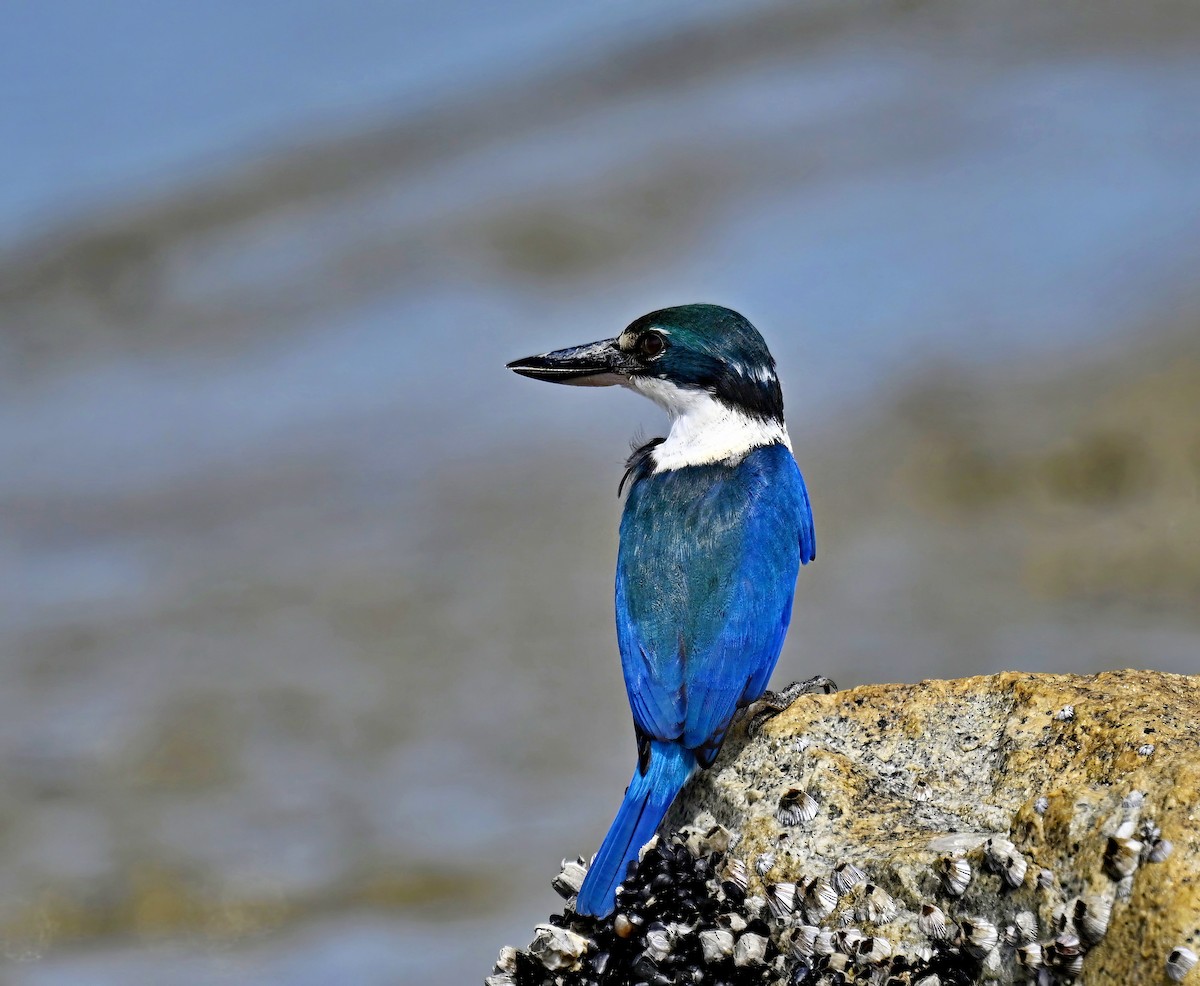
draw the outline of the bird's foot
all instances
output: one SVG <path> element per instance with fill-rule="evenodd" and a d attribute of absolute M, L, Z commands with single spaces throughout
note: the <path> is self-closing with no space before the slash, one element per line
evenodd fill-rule
<path fill-rule="evenodd" d="M 808 694 L 829 694 L 838 690 L 836 683 L 829 678 L 822 675 L 818 675 L 806 680 L 794 682 L 777 692 L 766 691 L 757 703 L 758 708 L 751 717 L 747 725 L 747 733 L 752 737 L 756 736 L 767 722 L 789 707 L 800 696 Z"/>

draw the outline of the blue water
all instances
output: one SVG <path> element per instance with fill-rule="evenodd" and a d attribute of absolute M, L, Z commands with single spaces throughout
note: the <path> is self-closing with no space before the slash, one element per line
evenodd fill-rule
<path fill-rule="evenodd" d="M 99 5 L 83 0 L 57 0 L 51 3 L 14 3 L 0 9 L 0 90 L 7 94 L 0 109 L 0 231 L 31 230 L 116 199 L 134 201 L 148 192 L 169 190 L 253 154 L 301 141 L 313 130 L 352 130 L 387 116 L 413 113 L 529 70 L 566 61 L 582 43 L 590 46 L 667 32 L 678 24 L 728 15 L 735 5 L 711 1 L 658 3 L 652 12 L 631 0 L 567 6 L 532 0 L 497 5 L 464 0 L 431 4 L 413 0 L 299 0 L 248 5 L 231 0 L 185 0 L 167 5 L 126 0 Z"/>

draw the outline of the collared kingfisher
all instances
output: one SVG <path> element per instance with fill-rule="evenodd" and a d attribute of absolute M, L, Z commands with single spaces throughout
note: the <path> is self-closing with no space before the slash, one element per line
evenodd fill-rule
<path fill-rule="evenodd" d="M 618 645 L 637 740 L 638 762 L 621 806 L 581 885 L 574 908 L 578 914 L 605 917 L 613 911 L 618 887 L 642 846 L 654 836 L 670 805 L 692 773 L 713 764 L 737 710 L 761 699 L 779 657 L 791 616 L 798 568 L 816 557 L 813 521 L 805 483 L 791 451 L 775 363 L 761 335 L 747 319 L 732 310 L 705 303 L 658 310 L 636 320 L 615 338 L 529 357 L 507 364 L 520 375 L 552 382 L 587 386 L 624 385 L 652 399 L 670 415 L 669 433 L 634 450 L 620 488 L 628 487 L 620 528 L 615 594 Z"/>

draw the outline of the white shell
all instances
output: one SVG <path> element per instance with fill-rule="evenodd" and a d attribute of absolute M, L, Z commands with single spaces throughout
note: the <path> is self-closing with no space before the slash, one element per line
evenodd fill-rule
<path fill-rule="evenodd" d="M 1060 934 L 1048 947 L 1043 949 L 1043 955 L 1047 965 L 1051 965 L 1070 976 L 1078 976 L 1082 971 L 1085 950 L 1077 937 L 1068 933 Z"/>
<path fill-rule="evenodd" d="M 698 936 L 706 963 L 714 963 L 733 954 L 735 938 L 732 932 L 723 929 L 704 930 Z"/>
<path fill-rule="evenodd" d="M 1127 811 L 1135 811 L 1140 810 L 1145 800 L 1145 793 L 1139 790 L 1135 789 L 1129 792 L 1122 800 L 1122 807 Z"/>
<path fill-rule="evenodd" d="M 1028 863 L 1012 842 L 1001 836 L 994 836 L 986 841 L 984 845 L 985 863 L 989 869 L 1001 875 L 1007 885 L 1013 889 L 1023 884 L 1028 867 Z"/>
<path fill-rule="evenodd" d="M 1197 954 L 1187 947 L 1179 946 L 1172 950 L 1169 954 L 1166 961 L 1166 972 L 1169 978 L 1176 982 L 1181 982 L 1192 968 L 1196 966 L 1198 959 Z"/>
<path fill-rule="evenodd" d="M 832 885 L 839 896 L 845 895 L 865 879 L 864 872 L 848 860 L 842 860 L 833 868 L 830 879 Z"/>
<path fill-rule="evenodd" d="M 1118 836 L 1113 836 L 1108 839 L 1103 859 L 1105 869 L 1113 879 L 1119 879 L 1130 876 L 1135 872 L 1139 864 L 1143 843 L 1135 839 Z"/>
<path fill-rule="evenodd" d="M 580 857 L 576 861 L 562 860 L 560 873 L 552 882 L 553 889 L 564 899 L 568 899 L 578 894 L 588 868 Z"/>
<path fill-rule="evenodd" d="M 1022 943 L 1036 942 L 1039 932 L 1039 925 L 1037 917 L 1032 911 L 1026 910 L 1018 913 L 1014 920 Z"/>
<path fill-rule="evenodd" d="M 740 967 L 764 964 L 766 955 L 767 941 L 765 937 L 752 933 L 747 933 L 739 936 L 734 949 L 734 965 Z"/>
<path fill-rule="evenodd" d="M 969 862 L 961 857 L 942 857 L 939 863 L 941 877 L 945 890 L 953 896 L 961 896 L 966 890 L 972 879 L 972 870 Z"/>
<path fill-rule="evenodd" d="M 1094 945 L 1101 941 L 1107 932 L 1111 915 L 1112 903 L 1099 897 L 1090 897 L 1085 899 L 1077 899 L 1072 909 L 1072 922 L 1081 940 L 1090 945 Z"/>
<path fill-rule="evenodd" d="M 673 937 L 666 929 L 655 928 L 648 931 L 645 936 L 646 946 L 643 953 L 653 961 L 657 963 L 663 960 L 671 953 L 673 942 Z"/>
<path fill-rule="evenodd" d="M 516 973 L 516 965 L 517 951 L 515 947 L 507 945 L 501 948 L 494 966 L 494 972 L 499 973 Z"/>
<path fill-rule="evenodd" d="M 809 884 L 804 895 L 804 911 L 810 923 L 818 924 L 831 914 L 837 905 L 838 896 L 831 883 L 824 878 L 819 877 Z"/>
<path fill-rule="evenodd" d="M 982 966 L 984 973 L 984 978 L 988 981 L 993 981 L 996 977 L 1004 961 L 999 947 L 993 949 L 984 956 L 982 962 Z"/>
<path fill-rule="evenodd" d="M 701 851 L 698 855 L 706 855 L 717 852 L 726 853 L 735 841 L 730 831 L 720 824 L 715 824 L 705 831 L 699 840 L 699 847 Z"/>
<path fill-rule="evenodd" d="M 1162 839 L 1157 839 L 1151 846 L 1147 858 L 1148 862 L 1157 863 L 1165 861 L 1171 854 L 1173 850 L 1173 845 L 1170 840 Z"/>
<path fill-rule="evenodd" d="M 739 858 L 728 858 L 720 875 L 726 881 L 732 883 L 741 890 L 745 891 L 749 883 L 749 876 L 748 869 L 744 861 Z"/>
<path fill-rule="evenodd" d="M 835 950 L 847 954 L 852 954 L 857 951 L 858 944 L 867 937 L 856 928 L 846 928 L 834 933 Z"/>
<path fill-rule="evenodd" d="M 829 970 L 838 973 L 844 973 L 850 964 L 850 957 L 841 953 L 832 953 L 829 957 L 826 967 Z"/>
<path fill-rule="evenodd" d="M 760 877 L 765 876 L 775 864 L 776 857 L 774 852 L 767 852 L 759 855 L 755 863 L 755 870 Z"/>
<path fill-rule="evenodd" d="M 1075 709 L 1073 705 L 1069 704 L 1063 707 L 1054 714 L 1054 719 L 1058 721 L 1072 721 L 1075 717 Z"/>
<path fill-rule="evenodd" d="M 1028 863 L 1022 854 L 1014 850 L 1013 854 L 1007 860 L 1000 872 L 1002 877 L 1007 885 L 1012 888 L 1017 888 L 1023 885 L 1028 868 Z"/>
<path fill-rule="evenodd" d="M 1016 949 L 1016 954 L 1019 964 L 1024 968 L 1031 970 L 1041 969 L 1043 965 L 1043 954 L 1041 944 L 1035 941 L 1023 944 Z"/>
<path fill-rule="evenodd" d="M 935 905 L 926 903 L 922 905 L 918 921 L 919 930 L 928 937 L 935 940 L 945 940 L 951 935 L 944 912 Z"/>
<path fill-rule="evenodd" d="M 892 948 L 888 939 L 880 936 L 873 936 L 862 940 L 857 947 L 857 954 L 861 960 L 870 963 L 881 962 L 891 956 Z"/>
<path fill-rule="evenodd" d="M 1010 854 L 1016 851 L 1015 845 L 1009 840 L 1002 836 L 991 836 L 984 844 L 984 851 L 985 857 L 991 866 L 999 868 Z"/>
<path fill-rule="evenodd" d="M 727 853 L 737 840 L 726 828 L 712 821 L 711 815 L 702 812 L 694 824 L 682 826 L 679 830 L 677 838 L 682 840 L 687 849 L 696 857 L 706 857 L 714 853 Z"/>
<path fill-rule="evenodd" d="M 589 940 L 567 929 L 548 924 L 535 925 L 535 936 L 528 950 L 550 971 L 576 970 L 580 965 L 580 960 L 587 952 Z"/>
<path fill-rule="evenodd" d="M 766 887 L 766 896 L 767 904 L 773 916 L 778 919 L 783 919 L 791 915 L 795 908 L 797 889 L 795 884 L 790 882 L 783 882 Z"/>
<path fill-rule="evenodd" d="M 723 927 L 739 935 L 746 928 L 747 924 L 746 920 L 739 914 L 735 912 L 731 912 L 726 914 L 718 915 L 717 921 Z"/>
<path fill-rule="evenodd" d="M 858 912 L 861 921 L 877 924 L 886 924 L 896 916 L 897 906 L 894 899 L 882 888 L 875 885 L 868 884 L 865 889 L 863 898 L 859 905 Z"/>
<path fill-rule="evenodd" d="M 814 945 L 814 954 L 821 955 L 831 955 L 836 952 L 835 933 L 831 931 L 823 930 L 818 933 Z"/>
<path fill-rule="evenodd" d="M 794 826 L 812 820 L 816 815 L 819 809 L 819 803 L 813 795 L 807 790 L 792 787 L 781 796 L 776 813 L 776 819 L 784 826 Z"/>
<path fill-rule="evenodd" d="M 960 922 L 960 933 L 963 947 L 978 958 L 982 958 L 994 949 L 999 941 L 999 932 L 992 923 L 982 918 L 972 917 Z"/>
<path fill-rule="evenodd" d="M 1064 932 L 1056 937 L 1053 943 L 1053 948 L 1058 956 L 1070 958 L 1082 954 L 1084 950 L 1081 941 L 1073 934 Z"/>
<path fill-rule="evenodd" d="M 744 911 L 752 920 L 760 917 L 767 904 L 765 898 L 759 895 L 752 895 L 745 898 L 742 906 Z"/>
<path fill-rule="evenodd" d="M 809 925 L 801 925 L 797 930 L 793 939 L 791 951 L 794 956 L 800 958 L 808 958 L 814 954 L 815 946 L 820 930 L 817 926 Z"/>

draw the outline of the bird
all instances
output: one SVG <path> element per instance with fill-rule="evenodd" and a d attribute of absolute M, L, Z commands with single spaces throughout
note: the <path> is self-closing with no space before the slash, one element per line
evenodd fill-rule
<path fill-rule="evenodd" d="M 763 698 L 791 620 L 799 567 L 815 560 L 816 547 L 810 499 L 784 424 L 782 392 L 774 360 L 760 332 L 738 312 L 714 304 L 690 304 L 654 311 L 635 320 L 616 337 L 511 361 L 506 367 L 531 379 L 580 386 L 622 385 L 652 400 L 668 412 L 669 432 L 633 449 L 617 491 L 626 494 L 620 522 L 615 587 L 617 641 L 637 745 L 637 764 L 617 814 L 582 882 L 574 906 L 576 914 L 602 919 L 614 911 L 617 891 L 640 850 L 656 833 L 672 802 L 693 774 L 713 764 L 737 711 Z"/>

